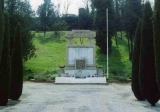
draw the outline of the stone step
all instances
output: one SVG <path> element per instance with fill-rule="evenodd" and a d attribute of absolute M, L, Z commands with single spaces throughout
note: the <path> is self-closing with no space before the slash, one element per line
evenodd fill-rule
<path fill-rule="evenodd" d="M 62 84 L 72 83 L 77 84 L 75 83 L 80 84 L 82 83 L 83 85 L 83 83 L 88 84 L 107 84 L 106 79 L 106 77 L 90 77 L 82 78 L 68 77 L 56 77 L 55 82 L 55 84 L 59 84 L 57 83 Z"/>

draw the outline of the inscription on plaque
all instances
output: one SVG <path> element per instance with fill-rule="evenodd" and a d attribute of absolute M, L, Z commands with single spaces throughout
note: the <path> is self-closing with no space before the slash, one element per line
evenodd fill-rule
<path fill-rule="evenodd" d="M 78 69 L 85 69 L 85 65 L 86 66 L 85 60 L 76 60 L 75 68 Z"/>

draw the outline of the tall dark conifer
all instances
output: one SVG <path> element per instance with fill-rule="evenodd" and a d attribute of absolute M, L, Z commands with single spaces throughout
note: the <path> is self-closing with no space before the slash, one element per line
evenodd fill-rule
<path fill-rule="evenodd" d="M 160 51 L 160 0 L 155 0 L 155 4 L 154 11 L 153 20 L 154 34 L 154 42 L 155 56 L 156 72 L 157 80 L 159 88 L 160 91 L 160 54 L 159 49 Z"/>
<path fill-rule="evenodd" d="M 3 0 L 0 0 L 0 61 L 1 63 L 1 58 L 3 46 L 3 35 L 4 37 L 3 32 Z"/>
<path fill-rule="evenodd" d="M 1 67 L 0 72 L 0 105 L 6 105 L 8 101 L 9 92 L 10 82 L 10 72 L 11 68 L 10 63 L 10 42 L 9 27 L 9 17 L 8 13 L 4 13 L 5 24 L 4 28 L 5 26 L 4 31 L 4 39 L 3 44 L 2 59 L 0 65 L 0 69 Z"/>
<path fill-rule="evenodd" d="M 136 98 L 141 101 L 141 100 L 145 100 L 145 99 L 140 90 L 139 81 L 139 69 L 140 53 L 140 49 L 141 33 L 141 29 L 142 23 L 141 19 L 139 19 L 136 31 L 135 37 L 134 48 L 133 52 L 132 65 L 132 82 L 131 84 L 132 90 Z"/>
<path fill-rule="evenodd" d="M 12 55 L 11 66 L 12 66 L 11 69 L 11 81 L 10 94 L 10 98 L 13 100 L 18 100 L 20 97 L 22 93 L 23 83 L 23 70 L 22 55 L 22 43 L 21 30 L 21 26 L 19 22 L 18 24 L 15 31 L 14 46 Z"/>
<path fill-rule="evenodd" d="M 106 49 L 107 43 L 107 39 L 106 22 L 106 9 L 108 9 L 108 30 L 109 28 L 108 37 L 108 49 L 110 53 L 111 51 L 112 43 L 111 39 L 112 37 L 115 33 L 115 16 L 114 5 L 113 0 L 92 0 L 92 3 L 96 9 L 95 22 L 97 36 L 96 37 L 96 43 L 100 48 L 100 49 L 104 55 L 105 54 L 107 53 L 107 47 Z"/>
<path fill-rule="evenodd" d="M 141 43 L 140 66 L 140 88 L 144 96 L 153 107 L 158 101 L 160 97 L 160 93 L 158 89 L 158 86 L 156 81 L 155 66 L 155 61 L 153 39 L 153 30 L 151 18 L 152 16 L 152 11 L 151 6 L 149 2 L 146 2 L 145 4 L 143 17 L 142 32 Z"/>

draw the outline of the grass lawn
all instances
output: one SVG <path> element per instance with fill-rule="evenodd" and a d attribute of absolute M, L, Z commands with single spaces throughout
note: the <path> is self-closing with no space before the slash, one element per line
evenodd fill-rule
<path fill-rule="evenodd" d="M 25 69 L 28 69 L 33 72 L 32 75 L 33 75 L 39 79 L 46 79 L 59 74 L 57 73 L 60 65 L 65 65 L 66 61 L 66 39 L 62 36 L 60 40 L 54 39 L 54 37 L 53 32 L 47 32 L 47 34 L 46 38 L 43 37 L 43 33 L 41 32 L 37 33 L 36 31 L 35 35 L 35 39 L 34 37 L 33 42 L 35 44 L 36 50 L 36 57 L 34 57 L 29 60 L 25 63 Z M 109 69 L 110 77 L 108 78 L 115 79 L 124 79 L 130 77 L 131 73 L 131 63 L 128 59 L 128 55 L 127 40 L 124 36 L 123 39 L 119 38 L 118 37 L 118 42 L 119 46 L 117 50 L 116 46 L 115 41 L 116 40 L 112 39 L 112 52 L 109 56 Z M 100 48 L 96 47 L 96 61 L 97 65 L 99 65 L 103 66 L 103 70 L 106 71 L 106 55 L 101 54 L 99 49 Z M 74 43 L 79 43 L 79 39 L 74 39 Z M 84 39 L 84 43 L 88 43 L 88 41 Z M 27 76 L 31 74 L 30 73 L 27 73 Z"/>

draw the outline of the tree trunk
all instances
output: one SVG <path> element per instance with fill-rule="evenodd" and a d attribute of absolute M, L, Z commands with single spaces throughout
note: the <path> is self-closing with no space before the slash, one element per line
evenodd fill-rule
<path fill-rule="evenodd" d="M 117 35 L 117 31 L 115 35 L 115 39 L 117 50 L 118 48 L 118 44 Z"/>
<path fill-rule="evenodd" d="M 130 61 L 130 52 L 131 54 L 130 45 L 130 41 L 129 37 L 130 39 L 129 35 L 130 36 L 128 32 L 125 33 L 127 33 L 128 45 L 129 58 Z"/>
<path fill-rule="evenodd" d="M 44 23 L 44 39 L 46 37 L 46 22 Z M 45 20 L 46 21 L 46 20 Z"/>
<path fill-rule="evenodd" d="M 121 31 L 121 38 L 122 40 L 123 32 L 123 31 Z"/>
<path fill-rule="evenodd" d="M 130 59 L 132 62 L 133 52 L 133 37 L 134 36 L 130 35 L 130 42 L 131 40 L 130 49 Z"/>

